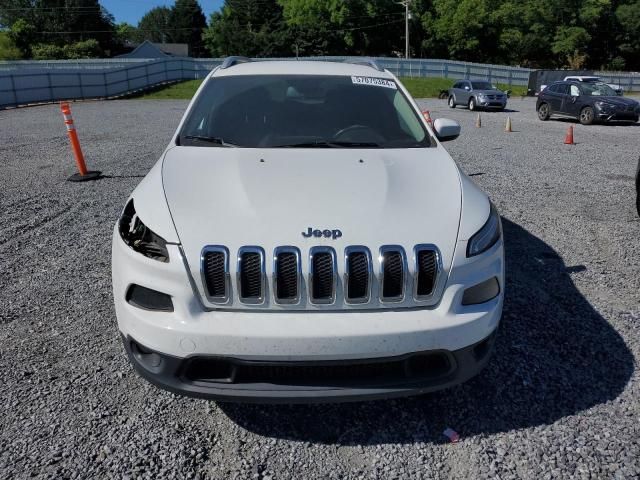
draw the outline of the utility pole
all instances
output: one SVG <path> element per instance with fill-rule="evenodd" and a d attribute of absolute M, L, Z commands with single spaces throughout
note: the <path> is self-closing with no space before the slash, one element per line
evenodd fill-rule
<path fill-rule="evenodd" d="M 411 19 L 411 15 L 409 11 L 409 6 L 412 0 L 404 0 L 396 3 L 405 6 L 405 58 L 410 58 L 409 35 L 409 20 Z"/>

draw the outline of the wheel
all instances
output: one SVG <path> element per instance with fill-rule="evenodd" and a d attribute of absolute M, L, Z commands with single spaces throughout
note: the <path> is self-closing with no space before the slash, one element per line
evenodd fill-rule
<path fill-rule="evenodd" d="M 590 125 L 593 123 L 595 116 L 594 111 L 592 107 L 587 106 L 583 108 L 580 112 L 579 120 L 582 125 Z"/>
<path fill-rule="evenodd" d="M 543 103 L 539 106 L 538 111 L 538 118 L 543 121 L 547 121 L 550 117 L 550 112 L 551 112 L 549 104 L 545 103 Z"/>
<path fill-rule="evenodd" d="M 471 97 L 469 101 L 468 108 L 472 111 L 476 110 L 476 101 L 474 97 Z"/>
<path fill-rule="evenodd" d="M 456 106 L 455 100 L 453 96 L 450 96 L 448 102 L 448 106 L 451 108 L 455 108 Z"/>

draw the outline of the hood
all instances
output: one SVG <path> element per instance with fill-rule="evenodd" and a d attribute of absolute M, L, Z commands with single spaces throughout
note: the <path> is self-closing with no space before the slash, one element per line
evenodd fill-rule
<path fill-rule="evenodd" d="M 637 106 L 640 104 L 635 100 L 627 97 L 617 96 L 592 96 L 591 98 L 595 101 L 602 101 L 613 105 L 626 107 L 631 106 Z"/>
<path fill-rule="evenodd" d="M 461 205 L 461 189 L 458 169 L 446 151 L 439 146 L 435 148 L 407 149 L 261 149 L 202 147 L 174 147 L 165 154 L 162 175 L 167 202 L 181 243 L 194 278 L 200 278 L 199 265 L 201 250 L 205 245 L 225 245 L 234 259 L 238 248 L 244 246 L 261 246 L 269 260 L 277 246 L 297 246 L 303 259 L 308 258 L 308 248 L 318 245 L 332 246 L 340 259 L 347 245 L 366 245 L 375 257 L 381 245 L 401 245 L 410 257 L 414 245 L 422 243 L 436 244 L 440 250 L 445 271 L 450 267 L 457 238 Z M 323 230 L 341 230 L 340 238 L 304 237 L 309 228 Z M 230 263 L 230 274 L 236 274 L 233 259 Z M 267 274 L 271 273 L 271 264 L 267 261 Z M 340 275 L 343 266 L 338 262 Z"/>
<path fill-rule="evenodd" d="M 506 95 L 506 93 L 500 90 L 496 89 L 474 89 L 473 93 L 478 94 L 483 93 L 481 94 L 490 95 Z"/>

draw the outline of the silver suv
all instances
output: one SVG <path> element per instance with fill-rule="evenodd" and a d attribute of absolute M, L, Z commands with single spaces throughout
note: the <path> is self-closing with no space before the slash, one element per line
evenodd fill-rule
<path fill-rule="evenodd" d="M 454 83 L 453 87 L 449 89 L 448 100 L 448 104 L 450 108 L 454 108 L 458 105 L 463 105 L 468 107 L 472 111 L 481 108 L 502 110 L 506 107 L 507 101 L 507 94 L 493 86 L 490 82 L 482 80 L 459 80 Z"/>

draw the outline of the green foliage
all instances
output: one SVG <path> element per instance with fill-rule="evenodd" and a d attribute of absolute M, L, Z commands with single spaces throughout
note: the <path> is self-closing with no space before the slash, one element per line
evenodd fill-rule
<path fill-rule="evenodd" d="M 115 33 L 116 37 L 116 41 L 122 45 L 131 44 L 136 42 L 140 34 L 137 28 L 125 22 L 123 22 L 116 25 Z"/>
<path fill-rule="evenodd" d="M 32 49 L 33 58 L 37 60 L 74 59 L 79 59 L 96 58 L 100 57 L 102 53 L 101 48 L 97 40 L 92 39 L 61 46 L 53 44 L 35 44 Z"/>
<path fill-rule="evenodd" d="M 155 7 L 147 12 L 141 19 L 138 24 L 137 31 L 137 40 L 140 42 L 147 40 L 157 43 L 170 42 L 169 24 L 169 20 L 171 13 L 171 9 L 166 7 Z"/>
<path fill-rule="evenodd" d="M 174 5 L 171 9 L 168 19 L 169 31 L 169 37 L 172 43 L 187 43 L 189 46 L 190 56 L 199 57 L 204 54 L 204 47 L 202 39 L 203 32 L 206 27 L 206 19 L 199 4 L 196 0 L 176 0 Z"/>
<path fill-rule="evenodd" d="M 23 53 L 26 58 L 32 55 L 32 48 L 42 54 L 52 55 L 56 48 L 43 49 L 41 45 L 53 45 L 61 48 L 66 45 L 91 39 L 95 39 L 100 45 L 101 49 L 108 53 L 117 48 L 113 18 L 100 4 L 98 0 L 0 0 L 0 25 L 9 29 L 12 40 Z"/>
<path fill-rule="evenodd" d="M 44 44 L 40 43 L 33 46 L 32 49 L 32 53 L 33 59 L 38 60 L 56 60 L 65 58 L 63 47 L 58 46 L 53 44 Z"/>
<path fill-rule="evenodd" d="M 291 55 L 294 49 L 291 31 L 286 28 L 283 22 L 282 9 L 275 0 L 227 0 L 221 10 L 212 14 L 209 25 L 203 36 L 204 43 L 212 56 L 244 55 L 255 57 L 278 56 Z"/>
<path fill-rule="evenodd" d="M 78 59 L 97 58 L 101 56 L 101 49 L 97 40 L 93 39 L 83 41 L 63 46 L 63 53 L 66 59 Z"/>
<path fill-rule="evenodd" d="M 121 52 L 125 45 L 141 41 L 187 43 L 193 56 L 247 55 L 256 57 L 326 55 L 402 56 L 405 48 L 404 7 L 396 0 L 225 0 L 221 9 L 210 17 L 208 25 L 197 0 L 174 0 L 173 6 L 152 8 L 140 21 L 137 28 L 127 24 L 115 25 L 112 16 L 95 0 L 0 0 L 0 27 L 23 56 L 91 56 L 101 52 L 107 56 Z M 518 65 L 536 68 L 640 69 L 640 0 L 410 0 L 410 50 L 413 57 L 441 58 L 488 63 Z M 101 50 L 88 47 L 78 52 L 69 45 L 95 38 Z"/>
<path fill-rule="evenodd" d="M 17 47 L 7 32 L 0 32 L 0 60 L 18 60 L 22 58 L 22 54 L 21 50 Z"/>

